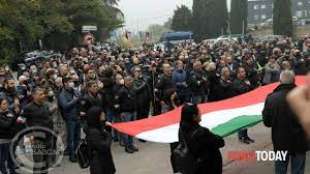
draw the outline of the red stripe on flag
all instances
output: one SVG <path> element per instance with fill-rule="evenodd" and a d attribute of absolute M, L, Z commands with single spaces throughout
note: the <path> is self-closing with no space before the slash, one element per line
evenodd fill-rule
<path fill-rule="evenodd" d="M 254 90 L 248 93 L 231 98 L 224 100 L 216 102 L 212 102 L 199 105 L 199 108 L 202 114 L 210 113 L 210 112 L 222 110 L 238 108 L 256 104 L 264 102 L 268 94 L 272 92 L 280 83 L 275 83 L 273 84 L 267 85 Z M 117 123 L 111 126 L 121 132 L 125 133 L 129 135 L 134 136 L 140 133 L 167 126 L 178 123 L 180 121 L 180 117 L 181 107 L 163 114 L 153 117 L 141 120 L 131 122 L 121 123 Z M 304 76 L 297 76 L 296 79 L 296 84 L 301 85 L 305 83 L 305 79 Z"/>

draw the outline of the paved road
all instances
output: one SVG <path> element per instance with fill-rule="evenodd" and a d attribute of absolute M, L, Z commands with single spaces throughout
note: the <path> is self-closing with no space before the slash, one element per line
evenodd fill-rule
<path fill-rule="evenodd" d="M 116 165 L 117 170 L 117 174 L 172 174 L 169 158 L 170 153 L 169 149 L 169 145 L 164 144 L 144 143 L 138 143 L 140 151 L 134 154 L 128 154 L 124 152 L 123 148 L 121 148 L 116 144 L 113 145 L 113 152 L 114 158 Z M 226 146 L 222 149 L 222 153 L 224 160 L 224 174 L 268 174 L 273 173 L 273 163 L 269 162 L 260 162 L 238 161 L 229 161 L 227 158 L 227 152 L 230 151 L 243 150 L 247 151 L 256 150 L 271 150 L 272 148 L 270 134 L 270 130 L 266 128 L 261 124 L 249 129 L 249 136 L 255 138 L 256 143 L 249 145 L 240 144 L 237 139 L 237 136 L 235 135 L 225 138 Z M 89 170 L 83 170 L 79 169 L 78 165 L 70 163 L 66 157 L 63 161 L 61 166 L 55 169 L 52 173 L 55 174 L 87 174 Z M 308 165 L 306 173 L 310 173 L 310 168 Z M 310 160 L 308 160 L 308 164 L 310 164 Z"/>

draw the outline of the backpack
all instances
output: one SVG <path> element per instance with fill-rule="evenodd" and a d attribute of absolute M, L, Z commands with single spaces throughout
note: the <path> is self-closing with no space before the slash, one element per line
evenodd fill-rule
<path fill-rule="evenodd" d="M 197 165 L 197 161 L 198 161 L 190 151 L 190 150 L 183 134 L 181 130 L 181 136 L 183 140 L 183 141 L 181 140 L 178 146 L 174 149 L 172 153 L 174 164 L 176 168 L 177 171 L 182 173 L 183 174 L 190 174 L 195 173 L 195 172 Z M 195 130 L 191 137 L 195 134 L 196 131 Z"/>
<path fill-rule="evenodd" d="M 86 140 L 84 139 L 83 138 L 77 148 L 76 153 L 77 161 L 79 165 L 82 169 L 88 168 L 90 164 L 90 153 L 89 153 L 90 151 Z"/>

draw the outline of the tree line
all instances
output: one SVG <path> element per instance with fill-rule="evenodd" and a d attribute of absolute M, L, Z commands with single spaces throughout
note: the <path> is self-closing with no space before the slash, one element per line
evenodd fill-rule
<path fill-rule="evenodd" d="M 38 41 L 41 40 L 44 44 L 44 49 L 62 50 L 66 50 L 78 42 L 82 34 L 81 29 L 83 25 L 95 25 L 99 28 L 96 33 L 97 37 L 103 39 L 108 36 L 109 32 L 120 26 L 123 22 L 116 16 L 122 12 L 114 6 L 118 3 L 118 0 L 0 0 L 0 59 L 9 61 L 23 52 L 33 50 L 34 48 L 38 48 Z"/>
<path fill-rule="evenodd" d="M 187 6 L 183 5 L 177 8 L 174 13 L 172 20 L 171 29 L 175 31 L 193 31 L 195 40 L 199 41 L 210 38 L 214 38 L 228 33 L 229 30 L 231 34 L 245 34 L 247 30 L 248 4 L 248 0 L 232 0 L 231 5 L 231 11 L 229 14 L 227 8 L 226 0 L 193 0 L 192 11 Z M 292 36 L 293 34 L 292 14 L 291 9 L 291 0 L 274 0 L 273 19 L 273 28 L 274 34 L 279 35 L 283 35 Z"/>

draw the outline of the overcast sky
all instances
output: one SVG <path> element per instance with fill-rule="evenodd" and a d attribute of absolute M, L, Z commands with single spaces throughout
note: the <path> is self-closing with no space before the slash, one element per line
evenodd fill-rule
<path fill-rule="evenodd" d="M 192 6 L 192 0 L 120 0 L 119 6 L 125 16 L 126 28 L 130 30 L 131 31 L 138 31 L 145 30 L 149 25 L 154 24 L 162 24 L 166 21 L 173 15 L 173 11 L 175 10 L 177 6 L 179 6 L 183 4 L 187 5 L 191 10 Z M 229 1 L 228 4 L 232 0 L 226 0 Z"/>

